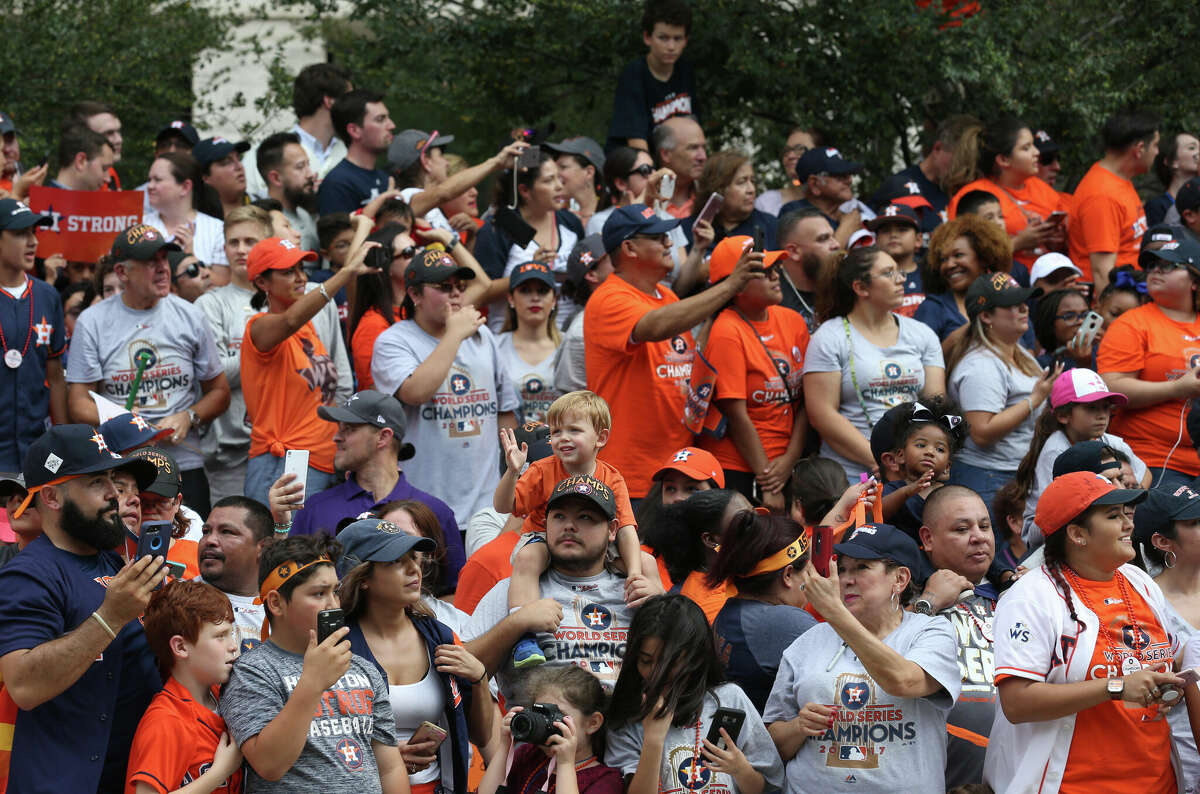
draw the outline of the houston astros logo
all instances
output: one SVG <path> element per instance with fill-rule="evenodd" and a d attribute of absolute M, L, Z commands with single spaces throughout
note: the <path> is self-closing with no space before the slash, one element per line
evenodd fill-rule
<path fill-rule="evenodd" d="M 676 452 L 671 462 L 686 462 L 690 458 L 693 453 L 691 450 L 685 448 Z"/>
<path fill-rule="evenodd" d="M 581 614 L 586 628 L 597 630 L 605 630 L 610 628 L 612 624 L 612 613 L 606 608 L 597 604 L 592 604 L 583 610 Z"/>
<path fill-rule="evenodd" d="M 276 575 L 281 579 L 285 579 L 290 576 L 291 572 L 291 568 L 289 564 L 285 564 L 279 566 L 276 571 Z"/>
<path fill-rule="evenodd" d="M 344 738 L 336 744 L 335 750 L 346 767 L 350 769 L 356 770 L 362 767 L 364 762 L 363 754 L 361 746 L 354 740 L 349 738 Z"/>
<path fill-rule="evenodd" d="M 97 431 L 89 440 L 93 441 L 97 446 L 99 452 L 106 452 L 110 451 L 103 436 Z"/>
<path fill-rule="evenodd" d="M 868 703 L 869 688 L 863 683 L 855 682 L 845 684 L 842 688 L 840 695 L 840 700 L 843 706 L 852 710 L 859 710 Z"/>

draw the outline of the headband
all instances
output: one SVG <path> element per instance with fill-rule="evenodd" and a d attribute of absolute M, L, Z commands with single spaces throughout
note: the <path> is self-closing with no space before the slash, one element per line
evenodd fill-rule
<path fill-rule="evenodd" d="M 302 565 L 292 560 L 282 563 L 273 570 L 260 587 L 260 595 L 254 599 L 254 604 L 265 604 L 266 598 L 270 592 L 278 590 L 286 581 L 304 570 L 315 565 L 326 563 L 333 565 L 332 559 L 326 555 L 322 555 L 317 559 Z M 263 641 L 267 640 L 270 632 L 268 615 L 270 610 L 264 609 L 264 617 L 260 635 Z"/>
<path fill-rule="evenodd" d="M 774 572 L 790 565 L 809 551 L 809 538 L 807 530 L 789 545 L 761 561 L 746 576 L 747 578 L 770 572 Z"/>

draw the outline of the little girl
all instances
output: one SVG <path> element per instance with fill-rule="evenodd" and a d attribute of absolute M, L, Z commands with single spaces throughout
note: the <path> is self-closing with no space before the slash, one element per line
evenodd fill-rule
<path fill-rule="evenodd" d="M 709 787 L 752 794 L 783 786 L 783 764 L 755 706 L 736 684 L 722 682 L 724 677 L 708 622 L 698 605 L 683 595 L 666 595 L 652 598 L 639 608 L 630 626 L 625 659 L 613 693 L 609 716 L 613 726 L 605 761 L 627 777 L 627 794 L 685 794 Z M 717 709 L 737 710 L 745 717 L 735 738 L 722 727 L 720 745 L 707 740 Z"/>
<path fill-rule="evenodd" d="M 1062 452 L 1081 441 L 1098 440 L 1128 456 L 1139 487 L 1148 487 L 1150 476 L 1146 465 L 1121 438 L 1107 432 L 1113 408 L 1127 404 L 1126 395 L 1108 391 L 1105 383 L 1093 369 L 1075 368 L 1062 373 L 1053 384 L 1049 406 L 1038 419 L 1030 449 L 1021 463 L 1014 481 L 1018 487 L 1014 497 L 1026 499 L 1023 520 L 1023 539 L 1031 551 L 1042 544 L 1042 533 L 1033 520 L 1040 494 L 1051 481 L 1054 461 Z"/>
<path fill-rule="evenodd" d="M 564 720 L 553 723 L 560 733 L 549 738 L 545 745 L 522 744 L 509 751 L 510 765 L 498 757 L 490 763 L 480 783 L 478 794 L 495 794 L 503 783 L 507 794 L 535 794 L 543 790 L 557 794 L 622 794 L 623 787 L 619 771 L 600 762 L 604 749 L 604 715 L 605 695 L 599 680 L 585 669 L 574 666 L 540 667 L 530 672 L 525 680 L 525 692 L 532 698 L 531 702 L 554 705 L 563 713 Z M 502 725 L 502 746 L 511 746 L 511 725 L 513 717 L 525 709 L 517 705 L 505 715 Z"/>

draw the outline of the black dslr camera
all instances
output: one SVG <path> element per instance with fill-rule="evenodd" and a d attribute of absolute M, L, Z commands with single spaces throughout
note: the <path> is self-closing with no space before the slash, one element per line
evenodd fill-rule
<path fill-rule="evenodd" d="M 510 724 L 511 735 L 514 743 L 524 742 L 536 745 L 545 745 L 548 739 L 562 733 L 553 723 L 564 721 L 564 714 L 555 704 L 535 703 L 529 708 L 514 715 Z"/>

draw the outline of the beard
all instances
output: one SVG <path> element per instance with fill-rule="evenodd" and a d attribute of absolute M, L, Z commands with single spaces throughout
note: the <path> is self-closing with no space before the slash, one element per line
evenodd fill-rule
<path fill-rule="evenodd" d="M 111 550 L 119 546 L 124 539 L 126 531 L 118 512 L 118 502 L 114 499 L 109 501 L 107 507 L 112 510 L 110 518 L 104 518 L 101 510 L 92 516 L 86 516 L 78 504 L 69 498 L 64 498 L 60 525 L 66 533 L 75 539 L 98 550 Z"/>
<path fill-rule="evenodd" d="M 801 264 L 802 270 L 810 281 L 816 284 L 820 279 L 823 266 L 823 260 L 818 254 L 811 252 L 804 252 Z"/>
<path fill-rule="evenodd" d="M 312 184 L 307 184 L 299 187 L 294 187 L 284 186 L 283 191 L 284 199 L 293 207 L 298 207 L 304 209 L 311 214 L 315 214 L 317 207 L 317 196 Z"/>

